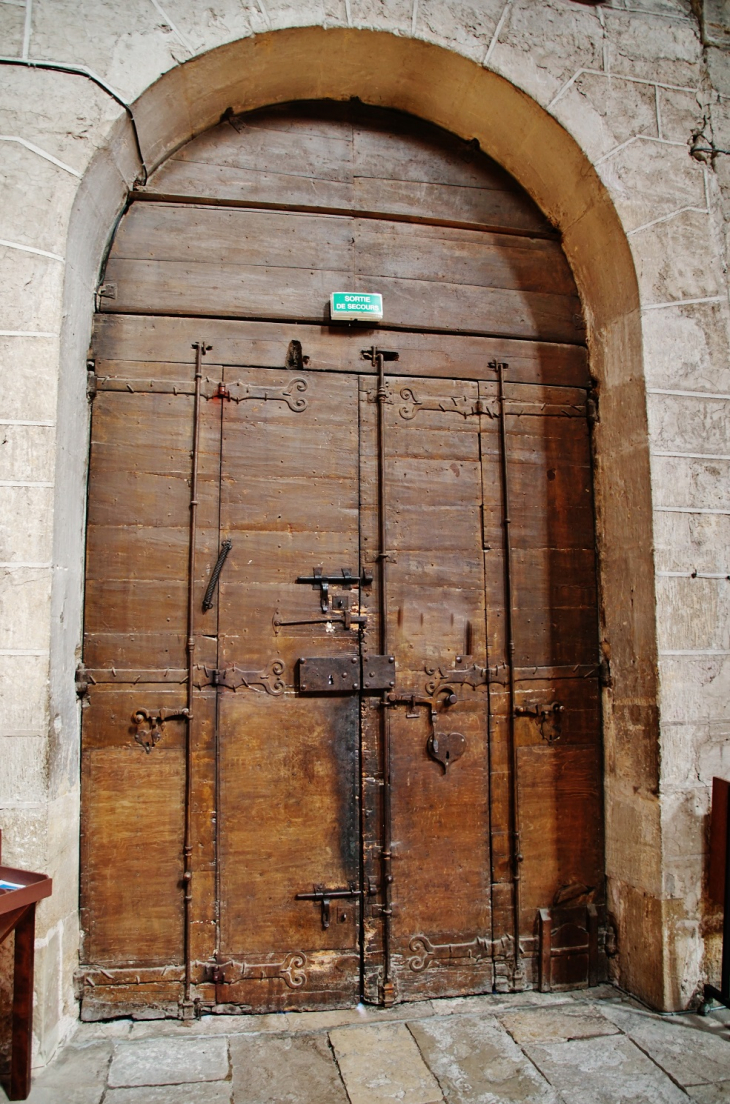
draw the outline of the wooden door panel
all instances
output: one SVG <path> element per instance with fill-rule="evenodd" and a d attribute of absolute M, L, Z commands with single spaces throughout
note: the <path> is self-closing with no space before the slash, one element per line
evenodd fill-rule
<path fill-rule="evenodd" d="M 130 720 L 139 707 L 176 709 L 184 707 L 184 692 L 142 684 L 132 688 L 96 688 L 86 712 L 82 774 L 85 798 L 82 831 L 82 914 L 85 933 L 82 960 L 108 967 L 173 965 L 182 961 L 182 898 L 179 887 L 182 874 L 182 850 L 185 768 L 184 719 L 167 721 L 164 738 L 151 754 L 135 738 L 137 728 Z"/>
<path fill-rule="evenodd" d="M 195 354 L 189 343 L 180 351 L 173 339 L 168 343 L 168 367 L 154 373 L 138 362 L 119 360 L 115 373 L 98 378 L 91 437 L 84 659 L 87 694 L 82 736 L 83 839 L 82 912 L 84 930 L 83 1015 L 125 1014 L 152 1005 L 167 1012 L 182 998 L 185 952 L 183 887 L 187 745 L 190 741 L 192 866 L 197 913 L 192 917 L 190 947 L 193 982 L 203 981 L 206 961 L 215 947 L 214 849 L 211 784 L 214 779 L 214 694 L 197 690 L 192 721 L 186 722 L 188 661 L 188 575 Z M 201 403 L 194 606 L 199 610 L 211 567 L 218 553 L 220 403 L 205 400 Z M 217 642 L 195 624 L 196 685 L 203 686 L 217 663 Z"/>
<path fill-rule="evenodd" d="M 398 373 L 407 376 L 496 380 L 496 361 L 508 360 L 511 380 L 578 387 L 589 385 L 586 350 L 584 346 L 491 337 L 399 331 L 340 328 L 320 325 L 216 319 L 206 319 L 205 330 L 219 360 L 228 364 L 243 364 L 255 367 L 284 367 L 291 341 L 300 341 L 310 371 L 356 372 L 373 375 L 372 365 L 362 358 L 361 351 L 375 340 L 383 347 L 399 349 Z M 187 354 L 188 344 L 199 336 L 201 321 L 194 318 L 114 314 L 97 315 L 94 338 L 98 375 L 128 379 L 133 366 L 137 378 L 174 377 L 180 367 L 168 361 L 177 344 L 181 358 Z"/>
<path fill-rule="evenodd" d="M 334 612 L 322 614 L 320 588 L 296 583 L 297 576 L 312 576 L 318 566 L 331 573 L 347 567 L 359 579 L 357 512 L 359 496 L 356 378 L 303 374 L 307 390 L 291 392 L 305 400 L 295 410 L 280 394 L 290 386 L 294 373 L 228 368 L 225 378 L 278 397 L 225 403 L 223 426 L 221 532 L 233 545 L 219 584 L 219 633 L 221 666 L 280 674 L 220 695 L 219 712 L 219 887 L 221 916 L 219 1001 L 242 1001 L 257 1009 L 312 1008 L 356 1001 L 360 974 L 359 924 L 360 846 L 359 809 L 359 710 L 356 696 L 297 696 L 296 665 L 299 657 L 358 656 L 358 633 L 345 628 Z M 316 893 L 315 885 L 356 894 L 332 900 L 326 928 L 322 902 L 296 899 L 296 893 Z"/>
<path fill-rule="evenodd" d="M 102 301 L 102 310 L 144 312 L 153 300 L 164 313 L 329 322 L 329 297 L 332 289 L 347 287 L 354 291 L 381 291 L 391 314 L 405 328 L 501 333 L 507 336 L 579 343 L 584 338 L 579 303 L 559 244 L 540 239 L 504 235 L 484 243 L 484 233 L 341 217 L 155 203 L 135 203 L 123 220 L 104 277 L 115 288 L 115 299 Z M 400 258 L 394 275 L 393 258 Z"/>
<path fill-rule="evenodd" d="M 555 234 L 545 218 L 513 179 L 488 158 L 463 141 L 420 120 L 408 119 L 404 127 L 402 115 L 360 105 L 342 104 L 307 105 L 310 116 L 293 124 L 290 117 L 283 121 L 278 107 L 227 120 L 196 138 L 156 170 L 143 191 L 154 194 L 209 197 L 223 202 L 340 208 L 471 223 L 551 236 Z M 310 113 L 314 111 L 320 115 L 314 127 Z M 285 112 L 298 112 L 296 105 L 286 107 Z"/>
<path fill-rule="evenodd" d="M 527 981 L 536 983 L 537 911 L 571 903 L 581 907 L 603 900 L 600 723 L 594 527 L 591 488 L 590 445 L 584 393 L 568 389 L 506 384 L 504 390 L 505 445 L 501 443 L 499 418 L 483 418 L 482 450 L 488 645 L 492 664 L 504 672 L 490 688 L 491 738 L 491 782 L 493 823 L 508 825 L 515 814 L 520 832 L 520 927 Z M 493 872 L 501 888 L 496 896 L 511 907 L 495 907 L 495 933 L 509 933 L 515 901 L 510 885 L 513 863 L 507 835 L 493 833 Z M 562 965 L 575 983 L 588 984 L 588 960 L 580 925 L 574 924 L 562 950 Z M 511 611 L 507 610 L 504 480 L 503 463 L 509 491 Z M 510 699 L 508 671 L 510 619 L 515 669 L 514 702 Z M 483 399 L 494 402 L 494 385 L 480 384 Z"/>
<path fill-rule="evenodd" d="M 390 707 L 393 884 L 392 957 L 398 1000 L 427 995 L 491 990 L 493 974 L 491 940 L 487 716 L 485 689 L 464 688 L 459 704 L 449 707 L 438 697 L 433 722 L 430 709 L 405 703 Z M 475 408 L 479 390 L 474 383 L 389 376 L 386 384 L 393 401 L 384 406 L 387 563 L 388 649 L 397 662 L 397 695 L 424 699 L 429 683 L 460 663 L 468 645 L 477 661 L 485 662 L 483 568 L 481 546 L 481 472 L 478 447 L 479 417 L 463 412 Z M 377 551 L 376 409 L 367 380 L 361 384 L 361 538 L 366 557 L 375 562 Z M 364 710 L 363 753 L 366 798 L 382 813 L 382 807 L 367 779 L 382 769 L 382 732 L 377 711 Z M 466 752 L 447 769 L 427 752 L 429 736 L 443 737 L 456 730 L 466 739 Z M 377 827 L 372 816 L 366 820 L 366 875 L 379 879 Z M 366 990 L 373 991 L 382 948 L 371 929 L 365 966 Z M 379 624 L 375 616 L 367 627 L 365 650 L 377 648 Z M 454 394 L 465 409 L 454 408 Z M 376 586 L 371 605 L 378 607 Z"/>

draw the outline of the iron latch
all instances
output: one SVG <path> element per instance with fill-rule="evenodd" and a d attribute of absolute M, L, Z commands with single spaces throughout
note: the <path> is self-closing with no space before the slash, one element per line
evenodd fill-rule
<path fill-rule="evenodd" d="M 536 719 L 543 739 L 550 744 L 561 738 L 561 715 L 564 711 L 564 706 L 559 702 L 555 701 L 547 704 L 540 704 L 516 706 L 514 712 L 515 717 L 528 716 Z"/>
<path fill-rule="evenodd" d="M 358 577 L 353 575 L 350 568 L 341 568 L 339 573 L 331 574 L 324 574 L 322 567 L 314 567 L 312 576 L 300 576 L 295 580 L 299 584 L 309 584 L 315 589 L 320 588 L 320 603 L 322 612 L 327 613 L 330 607 L 329 600 L 329 586 L 337 586 L 350 591 L 354 585 L 358 585 L 360 581 Z"/>
<path fill-rule="evenodd" d="M 295 895 L 295 900 L 307 900 L 321 903 L 321 919 L 323 931 L 330 927 L 330 904 L 333 899 L 357 898 L 361 895 L 356 883 L 351 883 L 349 889 L 328 889 L 321 885 L 315 884 L 311 893 L 299 893 Z"/>

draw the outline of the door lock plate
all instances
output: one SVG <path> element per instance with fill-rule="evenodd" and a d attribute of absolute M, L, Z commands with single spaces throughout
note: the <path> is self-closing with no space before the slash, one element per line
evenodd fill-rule
<path fill-rule="evenodd" d="M 358 656 L 347 656 L 343 657 L 316 657 L 300 658 L 298 664 L 299 690 L 306 693 L 325 694 L 347 693 L 359 690 L 361 685 L 360 660 Z"/>
<path fill-rule="evenodd" d="M 363 657 L 362 662 L 358 656 L 331 657 L 312 657 L 300 658 L 298 662 L 298 685 L 301 693 L 326 694 L 349 693 L 361 690 L 368 691 L 392 690 L 395 686 L 396 670 L 395 656 L 386 655 Z"/>
<path fill-rule="evenodd" d="M 362 663 L 362 689 L 371 691 L 378 690 L 389 690 L 394 688 L 396 671 L 395 657 L 391 655 L 374 655 L 372 656 L 363 656 Z"/>

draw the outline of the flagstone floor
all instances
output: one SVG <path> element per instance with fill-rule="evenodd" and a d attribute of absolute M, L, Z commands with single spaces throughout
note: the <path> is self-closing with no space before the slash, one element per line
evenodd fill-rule
<path fill-rule="evenodd" d="M 723 1010 L 708 1015 L 657 1016 L 612 987 L 604 986 L 574 994 L 516 994 L 440 1000 L 399 1006 L 387 1011 L 362 1007 L 339 1012 L 243 1016 L 209 1016 L 190 1024 L 171 1021 L 119 1021 L 103 1024 L 83 1024 L 51 1065 L 35 1076 L 29 1104 L 520 1104 L 730 1104 L 730 1013 Z"/>

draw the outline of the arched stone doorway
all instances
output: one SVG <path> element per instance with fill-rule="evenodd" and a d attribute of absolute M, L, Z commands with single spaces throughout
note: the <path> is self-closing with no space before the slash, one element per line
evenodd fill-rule
<path fill-rule="evenodd" d="M 539 983 L 545 988 L 587 984 L 605 972 L 598 931 L 604 913 L 598 627 L 589 425 L 595 414 L 580 302 L 555 231 L 515 182 L 471 145 L 421 122 L 353 104 L 302 105 L 227 118 L 164 164 L 137 193 L 120 226 L 106 267 L 95 339 L 97 394 L 92 436 L 85 660 L 91 687 L 84 739 L 83 911 L 86 1015 L 233 1003 L 261 1010 L 487 991 Z M 325 304 L 336 290 L 383 292 L 387 319 L 378 329 L 332 325 Z M 208 594 L 218 550 L 233 545 L 215 594 Z"/>

